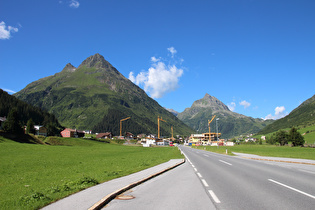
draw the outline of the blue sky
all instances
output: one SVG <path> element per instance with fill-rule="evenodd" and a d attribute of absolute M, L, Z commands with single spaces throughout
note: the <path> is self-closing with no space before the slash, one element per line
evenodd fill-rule
<path fill-rule="evenodd" d="M 41 78 L 60 72 L 69 61 L 76 67 L 89 56 L 99 53 L 125 76 L 145 90 L 147 94 L 159 102 L 162 106 L 181 112 L 207 93 L 219 99 L 234 111 L 249 116 L 260 118 L 279 118 L 290 112 L 301 103 L 315 94 L 315 0 L 158 0 L 44 0 L 1 0 L 0 5 L 0 87 L 11 93 L 20 91 L 28 84 Z"/>

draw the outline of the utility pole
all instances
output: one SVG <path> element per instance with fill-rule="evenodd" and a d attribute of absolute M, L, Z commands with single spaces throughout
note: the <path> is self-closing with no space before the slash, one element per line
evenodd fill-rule
<path fill-rule="evenodd" d="M 211 120 L 208 120 L 209 130 L 209 141 L 211 141 L 211 137 L 210 128 L 210 124 L 216 116 L 217 115 L 214 115 Z"/>
<path fill-rule="evenodd" d="M 124 121 L 130 119 L 130 117 L 126 117 L 128 118 L 122 119 L 120 121 L 120 136 L 122 136 L 122 121 Z"/>
<path fill-rule="evenodd" d="M 158 115 L 158 139 L 160 139 L 160 121 L 166 122 L 166 121 L 162 119 L 162 116 L 161 119 Z"/>

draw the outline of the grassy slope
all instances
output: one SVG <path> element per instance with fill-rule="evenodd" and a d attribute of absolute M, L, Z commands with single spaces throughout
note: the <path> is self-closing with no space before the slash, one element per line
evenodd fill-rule
<path fill-rule="evenodd" d="M 183 158 L 176 148 L 154 148 L 132 147 L 108 144 L 80 139 L 61 139 L 66 142 L 65 144 L 74 146 L 54 146 L 27 144 L 22 144 L 0 137 L 0 165 L 1 169 L 0 176 L 0 209 L 23 209 L 27 208 L 32 209 L 40 207 L 48 203 L 94 184 L 93 179 L 102 182 L 148 168 L 174 158 Z M 92 180 L 90 183 L 86 182 L 81 182 L 86 179 Z"/>

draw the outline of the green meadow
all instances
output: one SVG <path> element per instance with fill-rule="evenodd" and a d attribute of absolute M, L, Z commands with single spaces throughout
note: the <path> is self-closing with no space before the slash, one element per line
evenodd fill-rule
<path fill-rule="evenodd" d="M 123 176 L 154 166 L 172 159 L 183 158 L 178 149 L 173 147 L 157 147 L 145 148 L 138 146 L 125 146 L 117 144 L 70 138 L 54 138 L 46 142 L 52 145 L 18 143 L 0 136 L 0 209 L 37 209 L 66 196 L 91 186 L 119 177 Z"/>
<path fill-rule="evenodd" d="M 194 146 L 194 148 L 196 148 L 213 152 L 224 154 L 226 154 L 226 150 L 227 151 L 229 155 L 233 155 L 233 152 L 241 153 L 254 154 L 262 156 L 279 157 L 291 158 L 308 159 L 315 160 L 315 148 L 307 147 L 299 147 L 281 146 L 262 144 L 264 145 L 252 144 L 239 144 L 241 145 L 229 146 L 231 147 L 223 146 Z"/>

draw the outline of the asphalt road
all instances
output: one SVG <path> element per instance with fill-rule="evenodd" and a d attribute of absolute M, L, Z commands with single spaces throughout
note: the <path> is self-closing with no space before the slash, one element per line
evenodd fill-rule
<path fill-rule="evenodd" d="M 190 164 L 186 162 L 183 164 L 136 187 L 124 193 L 120 198 L 125 200 L 116 199 L 110 202 L 110 203 L 102 209 L 107 210 L 122 210 L 127 209 L 148 210 L 165 210 L 169 209 L 176 210 L 191 210 L 195 209 L 202 210 L 209 210 L 216 209 L 205 189 Z"/>
<path fill-rule="evenodd" d="M 315 166 L 310 166 L 306 170 L 304 165 L 294 164 L 288 168 L 285 163 L 270 164 L 268 161 L 259 161 L 251 160 L 213 153 L 181 146 L 180 147 L 185 154 L 188 160 L 203 184 L 207 192 L 209 192 L 211 198 L 217 209 L 271 209 L 284 209 L 288 210 L 293 209 L 315 209 Z"/>
<path fill-rule="evenodd" d="M 213 153 L 201 150 L 192 149 L 188 147 L 180 146 L 187 159 L 186 163 L 174 169 L 132 189 L 124 194 L 121 198 L 131 196 L 131 200 L 120 200 L 116 199 L 111 202 L 104 209 L 110 210 L 121 209 L 179 209 L 183 210 L 198 209 L 223 209 L 227 210 L 248 209 L 279 209 L 283 210 L 298 209 L 315 209 L 315 165 L 294 164 L 252 160 Z"/>

